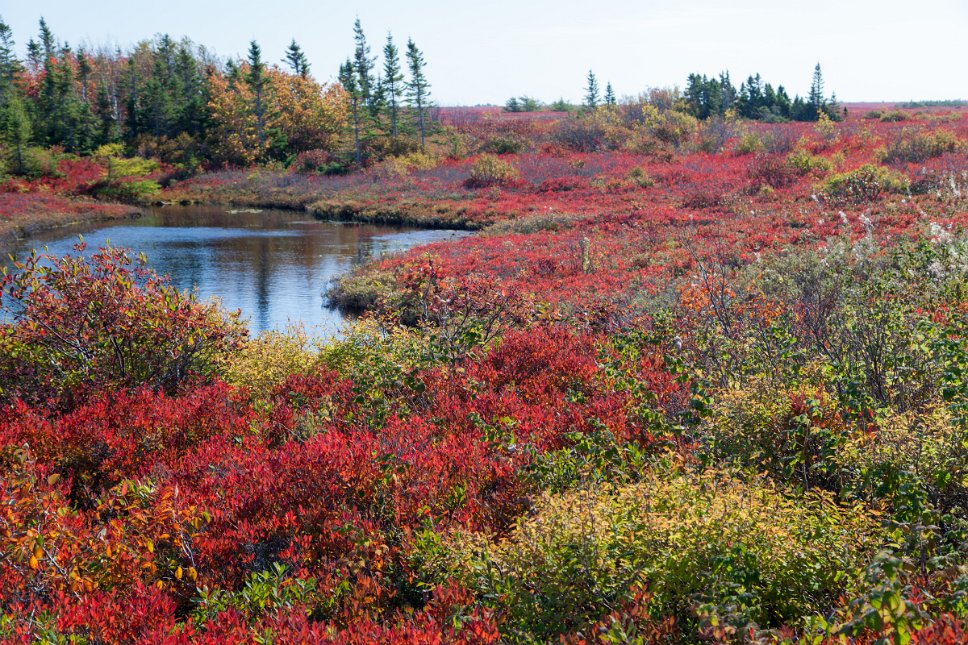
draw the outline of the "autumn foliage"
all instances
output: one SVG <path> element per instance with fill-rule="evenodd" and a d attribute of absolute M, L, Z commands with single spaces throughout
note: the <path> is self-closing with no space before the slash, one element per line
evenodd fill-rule
<path fill-rule="evenodd" d="M 348 218 L 409 220 L 480 228 L 480 234 L 378 260 L 346 278 L 334 294 L 366 311 L 343 338 L 315 342 L 296 331 L 248 338 L 234 317 L 175 290 L 120 249 L 104 249 L 64 258 L 30 258 L 4 280 L 0 334 L 0 636 L 9 641 L 148 642 L 642 642 L 962 642 L 966 628 L 968 488 L 968 344 L 965 117 L 930 112 L 898 122 L 853 118 L 835 125 L 732 123 L 720 147 L 693 120 L 651 111 L 635 122 L 604 112 L 573 119 L 455 119 L 455 134 L 476 149 L 471 157 L 410 159 L 339 177 L 262 169 L 212 173 L 168 189 L 171 197 L 297 206 Z M 227 85 L 212 100 L 236 101 Z M 298 118 L 315 119 L 315 98 Z"/>

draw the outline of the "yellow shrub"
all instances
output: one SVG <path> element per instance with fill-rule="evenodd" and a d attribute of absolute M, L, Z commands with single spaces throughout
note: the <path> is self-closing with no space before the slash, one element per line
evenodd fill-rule
<path fill-rule="evenodd" d="M 281 383 L 291 374 L 306 374 L 319 367 L 320 362 L 319 353 L 302 327 L 293 325 L 286 332 L 266 331 L 251 339 L 237 352 L 229 356 L 223 370 L 225 381 L 233 385 L 248 388 L 256 398 L 265 398 L 272 389 Z"/>
<path fill-rule="evenodd" d="M 383 161 L 380 167 L 387 174 L 391 176 L 400 177 L 407 176 L 418 170 L 428 170 L 434 168 L 438 165 L 439 160 L 434 156 L 419 151 L 402 155 L 392 156 Z"/>
<path fill-rule="evenodd" d="M 513 164 L 495 155 L 482 153 L 472 165 L 467 183 L 472 187 L 482 187 L 505 184 L 512 182 L 520 176 Z"/>

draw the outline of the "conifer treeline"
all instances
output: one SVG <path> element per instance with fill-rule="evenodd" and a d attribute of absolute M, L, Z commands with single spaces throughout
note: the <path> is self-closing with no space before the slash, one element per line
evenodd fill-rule
<path fill-rule="evenodd" d="M 88 154 L 105 145 L 123 146 L 128 152 L 154 156 L 189 166 L 289 161 L 301 152 L 314 151 L 316 157 L 338 166 L 345 136 L 352 130 L 356 144 L 344 150 L 359 162 L 369 149 L 388 140 L 395 148 L 420 146 L 426 133 L 429 92 L 423 53 L 409 40 L 405 53 L 407 76 L 391 35 L 387 36 L 382 72 L 377 74 L 359 20 L 355 23 L 356 52 L 340 72 L 340 84 L 323 85 L 312 78 L 309 60 L 294 39 L 277 66 L 266 60 L 259 44 L 253 40 L 244 59 L 223 61 L 199 44 L 162 35 L 140 42 L 128 50 L 75 48 L 57 39 L 45 20 L 41 19 L 37 36 L 28 40 L 25 58 L 18 57 L 12 29 L 0 19 L 0 137 L 7 172 L 28 173 L 32 147 L 58 147 L 69 153 Z"/>
<path fill-rule="evenodd" d="M 730 109 L 743 118 L 764 121 L 817 121 L 822 113 L 835 121 L 843 116 L 834 93 L 829 99 L 825 95 L 821 69 L 819 63 L 815 66 L 809 94 L 805 99 L 798 95 L 791 98 L 782 84 L 775 88 L 758 74 L 749 76 L 738 89 L 733 85 L 728 72 L 721 73 L 718 77 L 695 74 L 689 74 L 683 97 L 690 113 L 701 119 L 725 115 Z"/>
<path fill-rule="evenodd" d="M 827 98 L 824 93 L 824 83 L 819 63 L 814 70 L 810 91 L 806 99 L 796 96 L 792 100 L 782 84 L 775 89 L 770 83 L 765 83 L 759 74 L 749 76 L 738 89 L 733 85 L 728 72 L 722 72 L 717 78 L 691 73 L 687 79 L 685 91 L 681 94 L 675 89 L 676 108 L 700 119 L 725 116 L 731 110 L 744 119 L 767 121 L 817 121 L 822 113 L 835 121 L 843 116 L 835 95 Z M 588 70 L 582 105 L 585 110 L 606 106 L 614 106 L 618 103 L 611 82 L 607 82 L 603 96 L 600 91 L 598 80 L 594 71 Z M 525 95 L 509 99 L 504 107 L 506 112 L 533 112 L 546 108 L 540 101 Z M 568 111 L 575 108 L 560 100 L 547 107 L 553 111 Z"/>

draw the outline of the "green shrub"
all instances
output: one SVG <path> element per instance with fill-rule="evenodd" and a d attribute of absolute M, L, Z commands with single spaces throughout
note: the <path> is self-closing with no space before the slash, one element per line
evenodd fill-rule
<path fill-rule="evenodd" d="M 142 203 L 149 202 L 160 193 L 161 188 L 157 181 L 146 179 L 129 181 L 113 181 L 96 190 L 96 196 L 101 199 L 131 203 Z"/>
<path fill-rule="evenodd" d="M 633 167 L 628 173 L 626 178 L 629 183 L 638 188 L 647 188 L 651 187 L 655 184 L 655 180 L 641 167 Z"/>
<path fill-rule="evenodd" d="M 726 472 L 691 473 L 663 466 L 640 483 L 613 490 L 580 491 L 542 498 L 531 516 L 522 520 L 507 539 L 493 543 L 475 535 L 458 536 L 417 558 L 425 570 L 440 576 L 455 575 L 496 606 L 506 640 L 513 642 L 550 641 L 593 624 L 616 605 L 632 599 L 638 588 L 645 586 L 653 596 L 651 602 L 657 615 L 674 615 L 687 638 L 697 639 L 703 625 L 724 624 L 736 630 L 798 623 L 812 614 L 829 611 L 843 593 L 852 590 L 879 538 L 875 515 L 863 507 L 839 508 L 826 493 L 791 498 L 764 479 L 746 481 Z"/>
<path fill-rule="evenodd" d="M 336 602 L 330 594 L 323 594 L 316 590 L 316 580 L 312 578 L 304 579 L 287 574 L 286 566 L 275 562 L 270 570 L 251 574 L 242 588 L 236 591 L 201 588 L 191 617 L 201 625 L 218 619 L 221 614 L 231 609 L 237 612 L 240 619 L 245 623 L 252 624 L 264 617 L 295 608 L 319 606 L 326 609 Z"/>
<path fill-rule="evenodd" d="M 899 122 L 908 120 L 908 116 L 905 112 L 898 110 L 893 110 L 882 113 L 878 113 L 878 118 L 883 122 Z"/>
<path fill-rule="evenodd" d="M 326 294 L 330 304 L 350 313 L 359 313 L 374 309 L 381 300 L 393 293 L 396 281 L 393 274 L 374 265 L 362 265 L 339 278 Z"/>
<path fill-rule="evenodd" d="M 761 136 L 755 132 L 751 131 L 746 131 L 740 138 L 736 145 L 735 152 L 740 155 L 753 154 L 764 150 L 765 146 Z"/>
<path fill-rule="evenodd" d="M 419 369 L 433 365 L 435 354 L 429 340 L 419 332 L 400 327 L 384 329 L 374 319 L 364 319 L 354 324 L 343 339 L 333 341 L 320 347 L 319 360 L 322 365 L 353 381 L 353 386 L 358 402 L 368 411 L 373 425 L 379 425 L 392 413 L 404 417 L 408 412 L 405 393 L 411 394 L 415 391 L 423 391 L 424 385 L 418 375 Z"/>
<path fill-rule="evenodd" d="M 891 141 L 888 145 L 877 150 L 876 155 L 880 162 L 889 164 L 902 163 L 922 163 L 928 159 L 938 157 L 948 153 L 954 152 L 963 147 L 963 142 L 952 132 L 945 130 L 939 130 L 930 133 L 920 132 L 906 132 L 900 137 Z"/>
<path fill-rule="evenodd" d="M 523 151 L 525 147 L 525 141 L 519 137 L 514 135 L 506 135 L 492 138 L 486 141 L 482 146 L 481 150 L 483 152 L 501 155 L 502 154 L 517 154 Z"/>
<path fill-rule="evenodd" d="M 817 174 L 824 174 L 832 170 L 833 164 L 829 158 L 812 154 L 805 147 L 798 147 L 787 156 L 786 162 L 791 167 L 800 175 Z"/>
<path fill-rule="evenodd" d="M 854 170 L 836 174 L 829 176 L 821 186 L 821 190 L 827 197 L 839 202 L 857 204 L 864 203 L 875 199 L 884 193 L 902 193 L 909 188 L 910 182 L 904 175 L 875 164 L 866 164 Z"/>

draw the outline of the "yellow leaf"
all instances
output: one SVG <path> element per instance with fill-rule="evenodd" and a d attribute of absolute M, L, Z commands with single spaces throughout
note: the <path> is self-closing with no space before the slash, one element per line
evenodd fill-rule
<path fill-rule="evenodd" d="M 31 556 L 29 563 L 30 568 L 35 570 L 38 568 L 39 564 L 38 558 L 35 556 Z"/>
<path fill-rule="evenodd" d="M 194 581 L 196 580 L 198 575 L 196 569 L 193 567 L 189 567 L 188 570 L 188 575 L 190 579 Z"/>
<path fill-rule="evenodd" d="M 178 566 L 175 572 L 175 575 L 176 579 L 181 580 L 183 576 L 183 571 L 182 567 Z"/>

